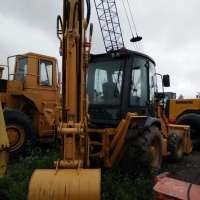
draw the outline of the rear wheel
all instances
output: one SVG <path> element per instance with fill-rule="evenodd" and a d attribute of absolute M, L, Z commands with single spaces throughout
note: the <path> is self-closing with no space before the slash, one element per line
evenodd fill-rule
<path fill-rule="evenodd" d="M 177 119 L 176 124 L 189 125 L 190 127 L 191 133 L 191 137 L 194 149 L 200 149 L 200 114 L 190 113 L 183 115 Z"/>
<path fill-rule="evenodd" d="M 32 144 L 33 143 L 35 142 L 35 139 L 31 122 L 28 117 L 23 113 L 17 110 L 11 109 L 7 109 L 6 111 L 5 109 L 4 115 L 6 124 L 6 128 L 10 144 L 10 149 L 11 155 L 16 155 L 23 154 L 27 151 L 26 150 L 27 141 L 30 140 Z"/>
<path fill-rule="evenodd" d="M 162 160 L 162 136 L 160 131 L 158 127 L 154 126 L 151 126 L 150 128 L 146 130 L 144 135 L 145 143 L 145 147 L 148 154 L 150 155 L 151 163 L 152 168 L 156 169 L 160 169 L 161 168 Z"/>

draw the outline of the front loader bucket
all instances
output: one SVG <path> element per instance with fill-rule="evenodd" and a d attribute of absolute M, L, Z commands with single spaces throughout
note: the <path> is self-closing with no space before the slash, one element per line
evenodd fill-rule
<path fill-rule="evenodd" d="M 101 173 L 100 169 L 78 169 L 80 170 L 72 169 L 59 169 L 58 171 L 49 169 L 45 169 L 43 170 L 35 170 L 31 178 L 29 186 L 29 190 L 28 199 L 31 200 L 100 200 L 101 184 Z"/>
<path fill-rule="evenodd" d="M 7 166 L 9 154 L 8 152 L 9 150 L 9 142 L 8 137 L 6 132 L 6 128 L 4 119 L 3 112 L 1 104 L 1 101 L 0 103 L 0 177 L 4 175 L 7 169 Z"/>

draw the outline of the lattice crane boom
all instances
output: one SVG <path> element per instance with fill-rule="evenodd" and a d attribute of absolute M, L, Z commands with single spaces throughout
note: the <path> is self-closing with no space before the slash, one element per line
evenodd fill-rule
<path fill-rule="evenodd" d="M 94 0 L 95 6 L 97 13 L 98 19 L 100 26 L 101 31 L 106 51 L 107 52 L 118 50 L 122 48 L 124 48 L 124 43 L 118 14 L 115 0 Z"/>

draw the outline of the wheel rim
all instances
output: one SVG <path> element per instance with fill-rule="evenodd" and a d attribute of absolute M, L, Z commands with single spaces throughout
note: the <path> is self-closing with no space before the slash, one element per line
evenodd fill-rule
<path fill-rule="evenodd" d="M 151 144 L 149 148 L 149 152 L 152 158 L 150 159 L 152 159 L 151 162 L 151 166 L 157 168 L 161 167 L 160 166 L 160 150 L 159 145 L 154 143 L 155 144 Z"/>
<path fill-rule="evenodd" d="M 23 129 L 17 125 L 7 125 L 6 129 L 10 145 L 10 152 L 16 151 L 17 150 L 24 144 L 25 138 L 25 133 Z"/>

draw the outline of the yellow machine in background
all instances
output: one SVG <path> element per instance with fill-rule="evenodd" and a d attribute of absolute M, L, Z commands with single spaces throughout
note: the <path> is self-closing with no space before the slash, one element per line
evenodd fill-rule
<path fill-rule="evenodd" d="M 9 143 L 6 131 L 6 129 L 3 113 L 1 102 L 0 103 L 0 177 L 4 175 L 7 169 L 8 158 L 9 154 L 8 156 L 9 150 Z"/>
<path fill-rule="evenodd" d="M 177 119 L 179 122 L 181 120 L 178 120 L 178 119 L 184 115 L 192 114 L 196 114 L 196 116 L 200 121 L 200 99 L 171 99 L 170 98 L 168 107 L 169 106 L 166 111 L 168 115 L 168 118 L 171 123 L 176 123 Z"/>
<path fill-rule="evenodd" d="M 191 132 L 191 137 L 193 144 L 194 148 L 198 148 L 199 150 L 200 144 L 200 99 L 169 99 L 166 101 L 165 112 L 166 118 L 168 119 L 169 123 L 173 124 L 182 125 L 186 125 L 190 126 Z"/>
<path fill-rule="evenodd" d="M 34 53 L 27 53 L 22 55 L 10 56 L 7 59 L 7 65 L 0 68 L 0 75 L 4 72 L 3 77 L 0 76 L 0 100 L 4 109 L 4 114 L 10 146 L 10 151 L 11 155 L 19 156 L 24 154 L 30 146 L 28 144 L 34 145 L 37 141 L 52 141 L 56 135 L 56 127 L 59 120 L 60 98 L 60 88 L 58 78 L 58 71 L 57 60 L 53 57 L 43 55 Z"/>

